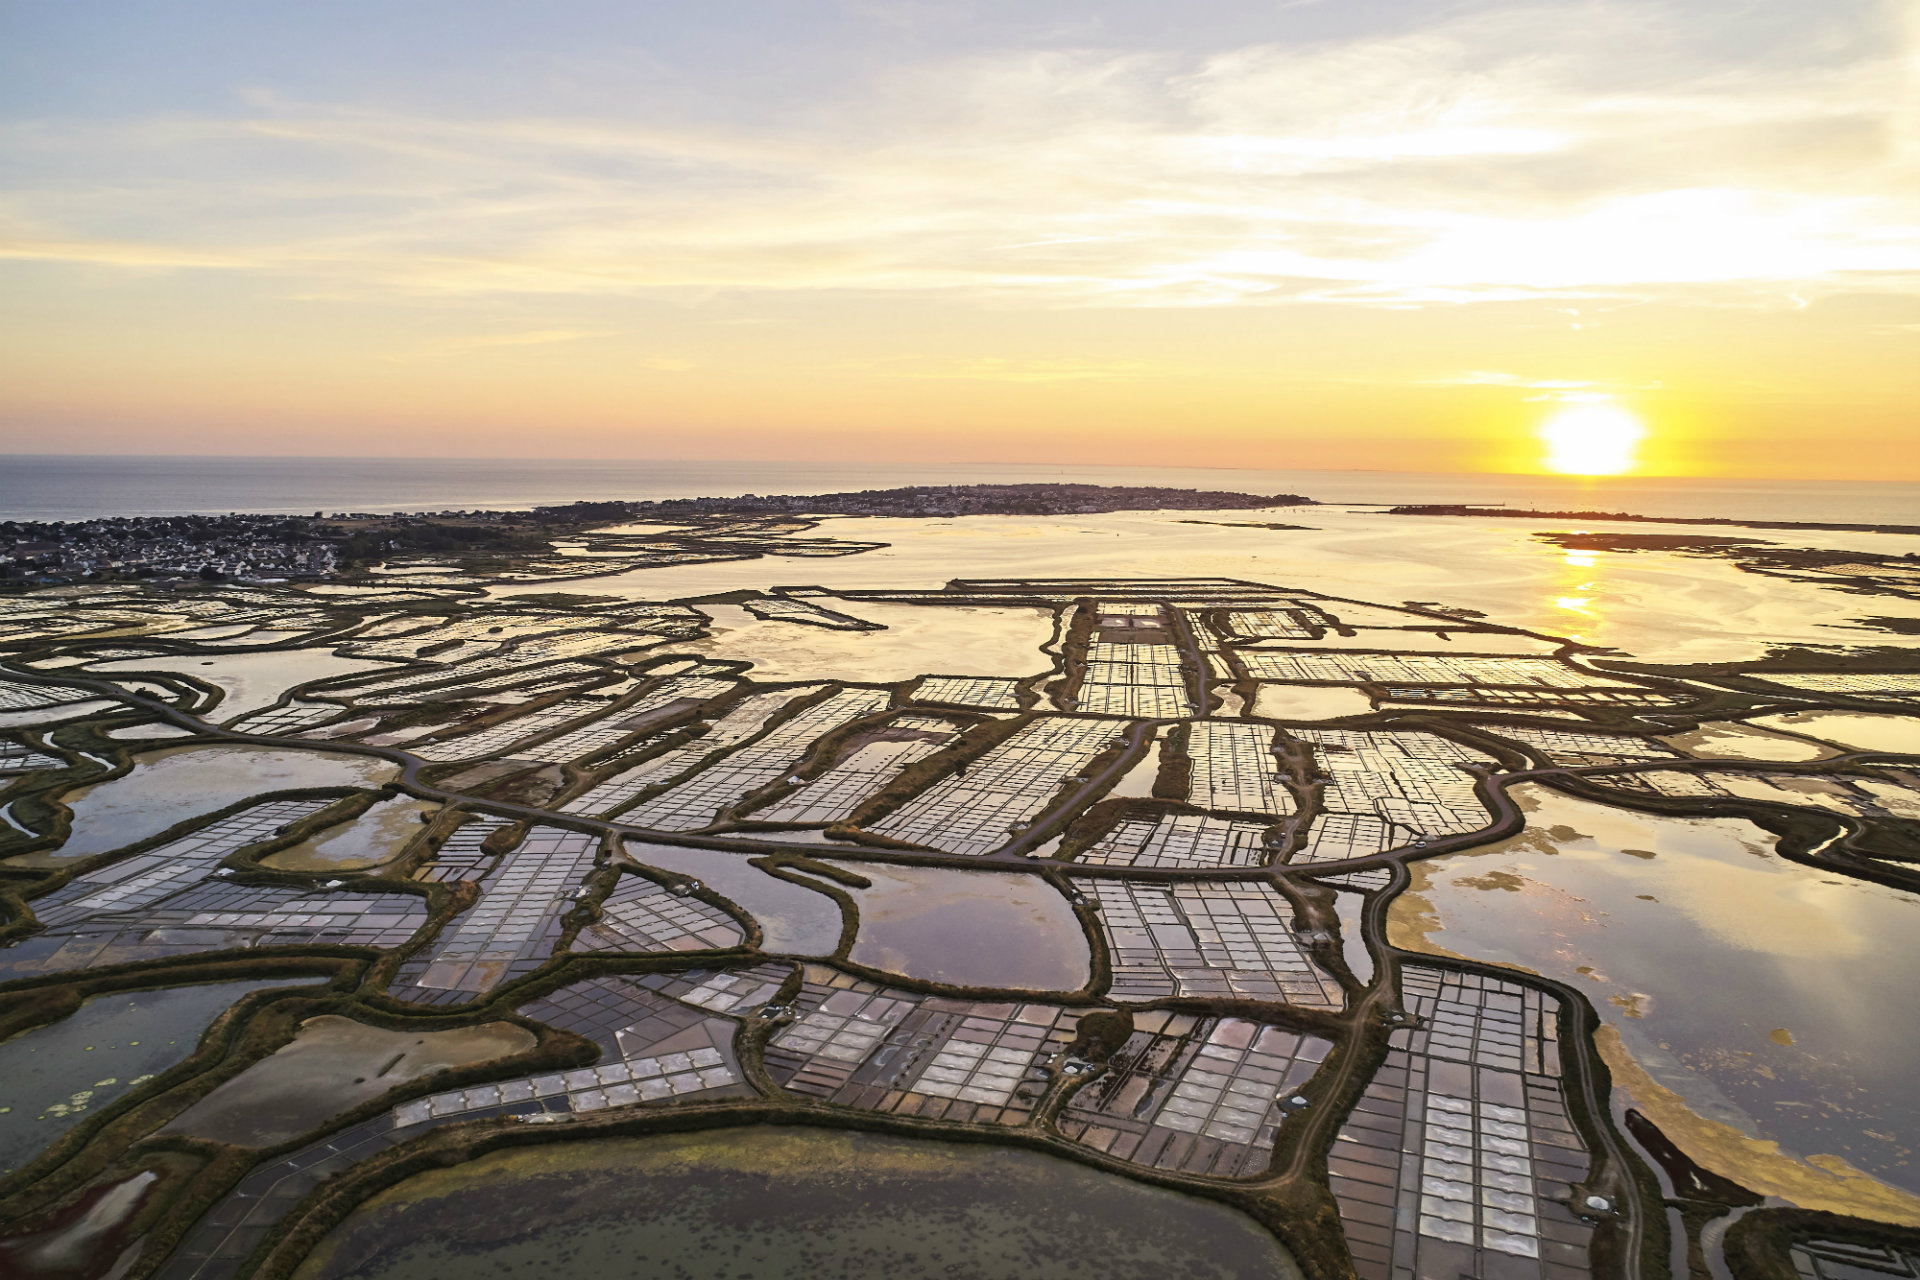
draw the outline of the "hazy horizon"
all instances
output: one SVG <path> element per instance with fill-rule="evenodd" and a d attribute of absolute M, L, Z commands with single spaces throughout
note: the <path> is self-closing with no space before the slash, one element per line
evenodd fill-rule
<path fill-rule="evenodd" d="M 1177 12 L 1153 5 L 858 2 L 693 7 L 604 3 L 255 6 L 212 0 L 80 6 L 0 3 L 0 451 L 118 453 L 766 458 L 1097 462 L 1502 473 L 1544 468 L 1538 429 L 1558 409 L 1603 403 L 1646 427 L 1635 452 L 1574 464 L 1680 476 L 1920 479 L 1920 132 L 1913 128 L 1920 8 L 1910 1 L 1634 0 L 1222 4 Z"/>

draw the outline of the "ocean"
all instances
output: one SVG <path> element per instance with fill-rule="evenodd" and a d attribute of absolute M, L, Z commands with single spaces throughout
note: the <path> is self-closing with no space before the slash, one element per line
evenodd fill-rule
<path fill-rule="evenodd" d="M 520 509 L 575 501 L 844 491 L 921 484 L 1075 482 L 1118 485 L 1147 484 L 1268 494 L 1293 493 L 1336 504 L 1483 503 L 1525 508 L 1617 511 L 1654 517 L 1703 516 L 1753 520 L 1920 524 L 1920 484 L 1572 477 L 1367 471 L 1009 465 L 863 464 L 780 461 L 685 461 L 12 455 L 0 458 L 0 519 L 50 521 L 108 516 L 243 512 L 273 513 L 435 511 L 450 509 Z"/>

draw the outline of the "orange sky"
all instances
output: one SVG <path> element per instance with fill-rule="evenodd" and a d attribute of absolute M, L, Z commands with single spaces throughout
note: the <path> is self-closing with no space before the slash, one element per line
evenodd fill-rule
<path fill-rule="evenodd" d="M 8 11 L 0 41 L 0 157 L 0 451 L 1039 461 L 1523 471 L 1540 466 L 1536 426 L 1565 400 L 1611 399 L 1649 424 L 1641 469 L 1657 474 L 1920 480 L 1920 137 L 1913 4 L 1871 4 L 1651 4 L 1224 6 L 1236 19 L 1178 24 L 1156 6 L 821 6 L 761 6 L 762 26 L 596 4 L 462 6 L 454 8 L 363 6 L 362 22 L 222 4 L 132 5 L 110 26 L 63 7 Z"/>

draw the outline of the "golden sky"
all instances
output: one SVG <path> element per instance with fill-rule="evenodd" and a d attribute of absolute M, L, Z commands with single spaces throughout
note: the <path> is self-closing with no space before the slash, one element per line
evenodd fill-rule
<path fill-rule="evenodd" d="M 1791 0 L 1470 4 L 1313 0 L 1201 5 L 996 3 L 451 4 L 0 4 L 0 451 L 1023 461 L 1525 472 L 1542 463 L 1535 428 L 1564 403 L 1615 404 L 1648 424 L 1639 464 L 1647 473 L 1920 480 L 1920 5 Z"/>

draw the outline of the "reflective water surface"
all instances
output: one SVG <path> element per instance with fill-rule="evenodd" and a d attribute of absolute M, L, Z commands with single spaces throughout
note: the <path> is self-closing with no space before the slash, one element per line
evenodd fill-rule
<path fill-rule="evenodd" d="M 1262 717 L 1304 721 L 1322 720 L 1368 714 L 1372 709 L 1371 699 L 1359 688 L 1261 683 L 1256 686 L 1256 693 L 1252 714 Z"/>
<path fill-rule="evenodd" d="M 887 683 L 926 674 L 1025 676 L 1047 671 L 1052 661 L 1040 649 L 1055 633 L 1050 609 L 931 607 L 877 602 L 822 599 L 823 606 L 884 626 L 883 631 L 835 630 L 783 621 L 757 619 L 737 605 L 697 605 L 715 620 L 714 634 L 708 639 L 673 646 L 674 650 L 754 663 L 752 678 L 767 681 L 838 678 Z"/>
<path fill-rule="evenodd" d="M 1920 754 L 1920 717 L 1832 711 L 1797 712 L 1758 718 L 1755 723 L 1816 737 L 1850 750 Z"/>
<path fill-rule="evenodd" d="M 250 796 L 273 790 L 342 786 L 376 787 L 398 775 L 400 767 L 382 759 L 336 753 L 244 745 L 207 745 L 170 748 L 139 754 L 129 774 L 79 789 L 59 798 L 72 812 L 71 835 L 53 854 L 31 856 L 62 861 L 103 853 L 148 838 L 194 816 L 215 812 Z"/>
<path fill-rule="evenodd" d="M 1666 736 L 1662 740 L 1696 757 L 1706 759 L 1745 759 L 1790 762 L 1801 762 L 1828 758 L 1841 753 L 1832 748 L 1774 731 L 1757 723 L 1718 721 L 1704 723 L 1691 732 Z"/>
<path fill-rule="evenodd" d="M 20 1167 L 66 1132 L 149 1077 L 166 1069 L 193 1052 L 205 1027 L 240 998 L 254 990 L 302 985 L 301 980 L 280 978 L 139 991 L 95 998 L 64 1020 L 29 1031 L 0 1045 L 0 1078 L 7 1082 L 0 1094 L 0 1175 Z"/>
<path fill-rule="evenodd" d="M 624 842 L 628 855 L 643 864 L 694 876 L 751 914 L 764 930 L 763 949 L 774 954 L 823 957 L 836 951 L 845 920 L 839 902 L 826 894 L 770 875 L 750 864 L 753 855 L 651 843 L 629 838 Z"/>
<path fill-rule="evenodd" d="M 1684 819 L 1633 813 L 1524 784 L 1511 790 L 1529 821 L 1524 834 L 1480 849 L 1415 863 L 1413 887 L 1394 906 L 1389 924 L 1394 943 L 1520 966 L 1581 987 L 1634 1062 L 1697 1117 L 1749 1138 L 1772 1142 L 1796 1161 L 1842 1162 L 1909 1193 L 1920 1192 L 1920 1172 L 1911 1155 L 1920 1138 L 1920 1097 L 1912 1088 L 1912 1064 L 1920 1059 L 1920 1020 L 1912 1019 L 1912 976 L 1920 959 L 1920 898 L 1810 869 L 1777 857 L 1768 834 L 1740 819 Z M 1765 1176 L 1734 1142 L 1708 1146 L 1710 1131 L 1671 1133 L 1702 1164 L 1751 1183 Z M 1835 1183 L 1832 1192 L 1857 1201 L 1862 1189 Z M 1906 1215 L 1920 1214 L 1920 1197 L 1908 1196 Z M 1815 1165 L 1801 1165 L 1809 1179 L 1829 1176 Z"/>
<path fill-rule="evenodd" d="M 423 829 L 423 819 L 439 812 L 440 804 L 402 795 L 377 802 L 358 818 L 327 828 L 317 834 L 262 859 L 262 865 L 277 869 L 303 871 L 358 870 L 379 866 L 395 858 Z"/>
<path fill-rule="evenodd" d="M 338 657 L 327 647 L 268 652 L 223 654 L 211 658 L 192 655 L 158 655 L 90 664 L 86 669 L 89 673 L 110 674 L 145 672 L 173 672 L 212 684 L 223 692 L 219 703 L 205 714 L 209 720 L 224 722 L 274 704 L 289 689 L 314 680 L 389 667 L 385 662 Z"/>
<path fill-rule="evenodd" d="M 1074 991 L 1087 984 L 1091 962 L 1087 936 L 1064 896 L 1040 876 L 866 863 L 836 863 L 872 882 L 871 889 L 847 888 L 859 908 L 860 925 L 850 957 L 855 962 L 912 978 L 958 986 L 1045 991 Z"/>
<path fill-rule="evenodd" d="M 1577 553 L 1535 538 L 1534 532 L 1579 529 L 1578 521 L 1498 518 L 1409 517 L 1333 505 L 1279 510 L 1273 516 L 1306 528 L 1282 531 L 1244 528 L 1249 512 L 1133 512 L 1038 519 L 1017 516 L 956 519 L 827 518 L 818 522 L 817 535 L 889 543 L 885 549 L 813 564 L 812 578 L 839 588 L 937 589 L 952 578 L 1221 576 L 1267 582 L 1389 604 L 1415 599 L 1483 611 L 1490 621 L 1618 648 L 1648 662 L 1719 662 L 1761 657 L 1771 642 L 1822 644 L 1853 642 L 1910 646 L 1920 637 L 1857 628 L 1860 616 L 1920 617 L 1920 602 L 1884 597 L 1867 599 L 1803 582 L 1749 573 L 1724 560 L 1662 551 Z M 658 600 L 793 582 L 793 562 L 763 559 L 667 567 L 593 579 L 593 593 Z M 1905 553 L 1912 541 L 1900 535 L 1728 528 L 1711 531 L 1786 546 Z M 1640 523 L 1632 533 L 1700 535 L 1699 526 Z M 540 593 L 550 588 L 531 584 L 490 590 L 493 597 Z"/>

